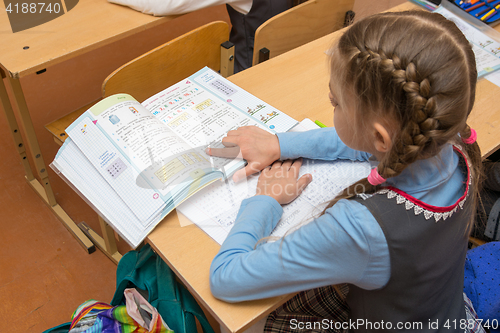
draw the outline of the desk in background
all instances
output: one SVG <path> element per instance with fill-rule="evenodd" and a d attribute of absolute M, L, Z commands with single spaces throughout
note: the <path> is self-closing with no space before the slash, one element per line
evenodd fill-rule
<path fill-rule="evenodd" d="M 127 41 L 146 30 L 161 26 L 177 17 L 155 17 L 138 12 L 129 8 L 109 3 L 107 0 L 82 0 L 72 9 L 65 14 L 51 21 L 24 31 L 12 33 L 6 11 L 0 11 L 0 29 L 2 41 L 0 56 L 0 74 L 2 78 L 0 85 L 0 97 L 1 107 L 6 115 L 10 129 L 24 168 L 26 181 L 47 204 L 63 224 L 75 237 L 87 252 L 92 252 L 95 248 L 92 243 L 57 202 L 52 188 L 47 170 L 49 161 L 44 161 L 39 141 L 36 135 L 32 119 L 35 115 L 28 107 L 25 94 L 26 86 L 20 82 L 25 78 L 36 73 L 50 72 L 53 66 L 80 56 L 89 56 L 93 50 L 97 50 L 128 37 Z M 138 45 L 127 55 L 117 55 L 118 60 L 134 58 L 143 45 Z M 117 62 L 113 70 L 124 63 Z M 107 229 L 109 237 L 114 237 L 113 233 Z M 120 253 L 116 252 L 115 261 L 119 258 Z M 65 94 L 64 88 L 59 94 Z M 114 64 L 111 60 L 108 66 Z M 29 158 L 33 162 L 30 166 Z"/>
<path fill-rule="evenodd" d="M 308 118 L 321 121 L 328 126 L 333 126 L 333 109 L 328 98 L 329 60 L 325 52 L 341 34 L 336 32 L 227 78 L 244 89 L 298 120 Z M 177 215 L 173 212 L 163 220 L 149 236 L 147 240 L 169 265 L 197 299 L 215 318 L 221 325 L 231 332 L 240 332 L 249 327 L 258 320 L 289 299 L 292 295 L 277 297 L 268 299 L 231 304 L 220 301 L 213 297 L 209 288 L 209 267 L 220 246 L 195 225 L 181 227 Z M 478 141 L 483 153 L 483 157 L 487 157 L 500 146 L 500 88 L 484 79 L 478 83 L 475 107 L 470 118 L 470 124 L 478 133 Z M 412 4 L 406 3 L 392 9 L 393 11 L 420 8 Z"/>

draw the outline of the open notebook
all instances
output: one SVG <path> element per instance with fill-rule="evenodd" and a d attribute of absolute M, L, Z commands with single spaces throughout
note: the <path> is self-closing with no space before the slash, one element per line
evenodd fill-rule
<path fill-rule="evenodd" d="M 367 176 L 370 170 L 369 162 L 345 161 L 347 160 L 325 161 L 304 159 L 300 172 L 300 176 L 307 173 L 312 173 L 313 180 L 299 197 L 289 204 L 283 206 L 284 210 L 283 216 L 271 236 L 281 237 L 294 228 L 310 221 L 324 209 L 329 201 L 343 189 L 358 180 Z M 214 183 L 201 190 L 179 206 L 177 210 L 198 226 L 219 244 L 223 243 L 234 223 L 241 203 L 244 199 L 255 195 L 258 175 L 252 175 L 245 181 L 234 183 L 231 179 L 227 179 L 223 182 Z M 309 119 L 306 119 L 289 131 L 303 131 L 318 129 L 317 125 Z"/>

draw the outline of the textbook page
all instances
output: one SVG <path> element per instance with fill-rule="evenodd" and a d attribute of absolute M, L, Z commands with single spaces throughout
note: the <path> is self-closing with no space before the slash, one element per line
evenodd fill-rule
<path fill-rule="evenodd" d="M 228 131 L 241 126 L 257 126 L 269 131 L 268 128 L 254 119 L 233 108 L 226 103 L 215 98 L 211 93 L 189 78 L 176 84 L 148 99 L 142 103 L 156 118 L 180 138 L 186 142 L 189 149 L 194 149 L 200 152 L 201 156 L 212 163 L 215 169 L 225 170 L 225 166 L 237 164 L 240 168 L 245 164 L 241 159 L 237 161 L 212 157 L 206 154 L 205 150 L 211 143 L 220 141 Z"/>
<path fill-rule="evenodd" d="M 90 169 L 95 169 L 100 175 L 122 199 L 134 213 L 143 225 L 147 225 L 148 221 L 154 214 L 159 212 L 165 201 L 161 196 L 159 191 L 150 187 L 142 187 L 137 184 L 137 179 L 141 165 L 140 156 L 134 155 L 134 151 L 130 150 L 131 156 L 126 156 L 127 152 L 108 138 L 109 135 L 116 137 L 115 141 L 122 145 L 129 145 L 122 135 L 117 134 L 123 129 L 128 130 L 125 114 L 118 111 L 129 107 L 127 102 L 134 102 L 131 97 L 126 97 L 124 101 L 115 104 L 112 102 L 121 97 L 116 97 L 109 100 L 103 100 L 80 116 L 66 131 L 71 139 L 91 165 Z M 117 126 L 116 131 L 112 131 L 110 135 L 105 134 L 107 123 Z M 107 102 L 111 102 L 112 106 L 107 108 Z M 77 158 L 76 152 L 74 158 Z"/>
<path fill-rule="evenodd" d="M 162 204 L 159 211 L 146 220 L 141 220 L 138 216 L 116 191 L 113 187 L 91 163 L 76 145 L 71 138 L 68 138 L 58 152 L 55 159 L 49 166 L 60 176 L 125 240 L 128 244 L 134 248 L 138 246 L 160 221 L 188 196 L 211 182 L 206 179 L 197 181 L 176 197 L 169 200 Z M 140 192 L 133 192 L 132 195 L 140 195 Z M 154 200 L 161 200 L 159 196 L 155 196 Z M 141 202 L 139 197 L 137 202 Z"/>
<path fill-rule="evenodd" d="M 146 100 L 141 104 L 147 109 L 159 120 L 180 137 L 193 148 L 204 152 L 205 148 L 209 146 L 216 147 L 221 146 L 220 142 L 228 131 L 244 126 L 257 126 L 270 132 L 286 132 L 299 123 L 287 115 L 235 85 L 209 68 L 205 67 L 188 78 L 168 88 Z M 244 161 L 212 157 L 202 153 L 203 158 L 209 159 L 216 169 L 224 169 L 228 176 L 244 165 Z"/>
<path fill-rule="evenodd" d="M 115 229 L 122 238 L 131 246 L 135 248 L 142 242 L 147 235 L 154 227 L 161 217 L 159 216 L 151 220 L 149 224 L 145 225 L 138 219 L 136 215 L 111 186 L 93 166 L 89 161 L 81 152 L 74 142 L 69 137 L 57 154 L 55 159 L 50 165 L 70 186 L 111 226 Z"/>
<path fill-rule="evenodd" d="M 91 138 L 96 141 L 96 136 L 100 134 L 99 143 L 109 140 L 121 156 L 125 159 L 124 164 L 130 163 L 138 187 L 154 189 L 161 195 L 165 197 L 178 191 L 191 182 L 207 173 L 214 171 L 204 152 L 194 150 L 179 136 L 155 117 L 131 96 L 126 94 L 118 94 L 109 97 L 95 105 L 86 112 L 86 120 L 82 123 L 84 116 L 80 118 L 68 128 L 67 132 L 88 158 L 94 152 L 99 145 L 90 147 L 85 143 Z M 90 160 L 97 167 L 95 158 Z M 84 136 L 87 140 L 83 140 Z"/>
<path fill-rule="evenodd" d="M 292 232 L 297 227 L 312 220 L 317 215 L 323 211 L 329 201 L 343 189 L 358 180 L 367 176 L 371 170 L 368 162 L 358 162 L 341 160 L 333 161 L 324 161 L 304 159 L 299 177 L 307 173 L 312 173 L 313 181 L 309 184 L 299 197 L 289 204 L 283 206 L 283 215 L 271 236 L 282 237 L 288 232 Z M 241 203 L 244 199 L 255 195 L 258 175 L 252 175 L 245 181 L 234 183 L 231 178 L 222 183 L 214 183 L 197 193 L 176 209 L 198 226 L 218 243 L 222 244 L 234 223 Z M 301 131 L 318 128 L 311 120 L 306 119 L 291 131 Z"/>

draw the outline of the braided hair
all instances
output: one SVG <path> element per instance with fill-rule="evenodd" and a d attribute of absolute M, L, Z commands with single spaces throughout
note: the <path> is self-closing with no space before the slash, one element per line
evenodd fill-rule
<path fill-rule="evenodd" d="M 460 137 L 467 138 L 472 134 L 466 120 L 474 104 L 477 75 L 474 54 L 470 45 L 456 25 L 439 14 L 422 11 L 406 11 L 373 15 L 354 24 L 346 30 L 334 47 L 331 60 L 332 79 L 339 80 L 353 93 L 356 113 L 361 116 L 368 112 L 374 112 L 377 116 L 395 119 L 400 129 L 392 137 L 393 145 L 378 164 L 378 173 L 385 179 L 397 176 L 408 166 L 415 161 L 435 156 L 447 142 L 461 145 Z M 481 156 L 478 144 L 462 146 L 472 165 L 474 199 L 479 191 L 479 179 L 481 164 Z M 370 184 L 366 178 L 353 184 L 332 200 L 325 210 L 334 205 L 340 199 L 353 197 L 362 188 L 364 193 L 374 193 L 380 188 Z M 475 200 L 467 200 L 472 202 L 475 208 Z"/>

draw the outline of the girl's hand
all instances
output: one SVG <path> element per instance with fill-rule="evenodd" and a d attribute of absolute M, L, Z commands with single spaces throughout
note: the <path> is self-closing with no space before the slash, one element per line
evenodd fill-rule
<path fill-rule="evenodd" d="M 256 195 L 268 195 L 275 199 L 281 204 L 287 204 L 294 200 L 305 188 L 312 180 L 312 174 L 306 174 L 297 180 L 300 168 L 302 164 L 302 158 L 294 161 L 288 160 L 283 162 L 277 161 L 271 166 L 264 169 L 258 180 Z"/>
<path fill-rule="evenodd" d="M 227 148 L 207 148 L 207 154 L 220 157 L 233 158 L 244 158 L 248 163 L 246 167 L 237 171 L 232 178 L 236 182 L 260 171 L 272 163 L 280 158 L 280 151 L 279 142 L 277 136 L 255 126 L 245 126 L 228 132 L 226 137 L 222 139 L 222 143 Z"/>

